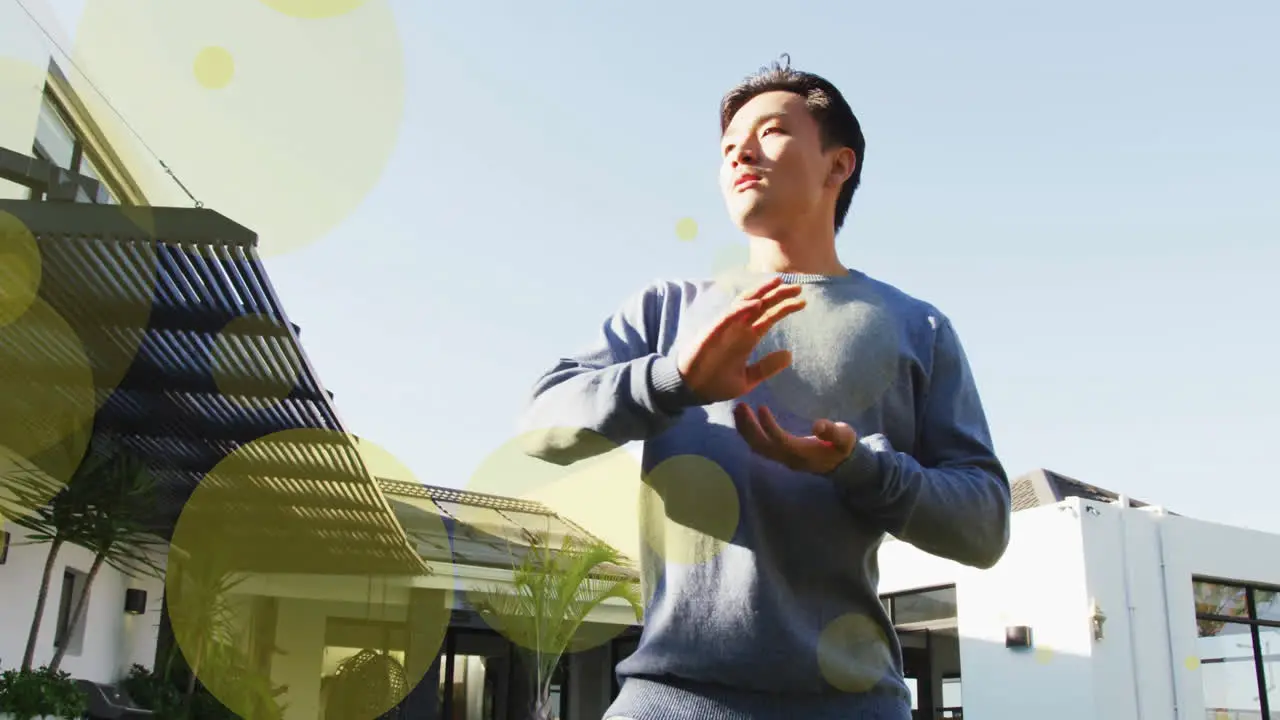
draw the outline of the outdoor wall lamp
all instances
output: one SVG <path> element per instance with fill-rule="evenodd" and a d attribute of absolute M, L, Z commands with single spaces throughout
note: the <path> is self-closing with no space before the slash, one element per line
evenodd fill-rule
<path fill-rule="evenodd" d="M 1024 649 L 1032 647 L 1032 634 L 1030 626 L 1009 626 L 1005 628 L 1006 636 L 1006 648 L 1017 649 Z"/>
<path fill-rule="evenodd" d="M 127 614 L 140 615 L 145 613 L 147 597 L 146 591 L 141 589 L 131 588 L 126 590 L 125 601 L 125 611 Z"/>
<path fill-rule="evenodd" d="M 1095 599 L 1091 603 L 1091 611 L 1090 618 L 1092 625 L 1094 640 L 1099 641 L 1104 638 L 1104 624 L 1107 618 Z"/>

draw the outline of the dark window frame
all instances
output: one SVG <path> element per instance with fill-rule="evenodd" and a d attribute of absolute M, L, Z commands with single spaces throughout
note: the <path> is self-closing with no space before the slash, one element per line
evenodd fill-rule
<path fill-rule="evenodd" d="M 1280 588 L 1260 583 L 1242 582 L 1206 576 L 1193 576 L 1193 593 L 1197 585 L 1210 585 L 1244 591 L 1245 597 L 1245 616 L 1224 615 L 1210 612 L 1202 612 L 1197 608 L 1195 615 L 1197 623 L 1197 638 L 1203 637 L 1200 626 L 1201 621 L 1206 621 L 1248 627 L 1255 675 L 1259 696 L 1259 707 L 1262 718 L 1270 717 L 1270 702 L 1268 696 L 1267 677 L 1260 634 L 1262 628 L 1271 628 L 1280 629 L 1280 620 L 1263 619 L 1258 617 L 1257 592 L 1280 594 Z"/>
<path fill-rule="evenodd" d="M 80 599 L 87 591 L 87 573 L 66 565 L 63 570 L 53 644 L 56 649 L 67 645 L 67 656 L 79 656 L 82 648 L 78 646 L 85 636 L 85 626 L 87 622 L 88 610 L 87 606 L 82 609 L 83 615 L 75 628 L 71 627 L 72 613 Z"/>
<path fill-rule="evenodd" d="M 958 591 L 955 583 L 921 587 L 912 589 L 879 595 L 880 601 L 895 628 L 899 625 L 896 606 L 894 601 L 900 598 L 923 595 L 940 591 L 950 591 L 954 594 Z M 947 618 L 938 618 L 939 621 L 949 619 L 954 616 L 958 621 L 958 595 L 956 605 L 956 614 Z"/>
<path fill-rule="evenodd" d="M 94 176 L 116 204 L 123 204 L 125 195 L 122 182 L 94 151 L 86 139 L 87 131 L 76 122 L 73 116 L 47 83 L 42 93 L 42 105 L 47 104 L 59 120 L 73 137 L 73 147 L 70 167 L 62 168 L 74 173 L 83 174 L 82 169 L 86 161 L 92 164 Z M 41 144 L 37 137 L 32 139 L 32 156 L 52 163 L 51 155 Z M 37 200 L 44 200 L 44 194 L 32 189 L 28 199 Z"/>

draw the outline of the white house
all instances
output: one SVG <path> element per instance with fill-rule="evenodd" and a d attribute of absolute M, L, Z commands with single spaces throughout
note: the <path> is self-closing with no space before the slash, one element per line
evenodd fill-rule
<path fill-rule="evenodd" d="M 885 544 L 880 556 L 882 592 L 889 597 L 904 641 L 908 673 L 921 691 L 919 717 L 1157 720 L 1261 718 L 1280 710 L 1280 606 L 1273 591 L 1280 588 L 1280 536 L 1196 520 L 1132 501 L 1040 469 L 1014 481 L 1014 496 L 1026 508 L 1015 512 L 1009 551 L 992 570 L 978 571 L 937 559 L 898 541 Z M 1028 644 L 1018 642 L 1025 628 Z"/>

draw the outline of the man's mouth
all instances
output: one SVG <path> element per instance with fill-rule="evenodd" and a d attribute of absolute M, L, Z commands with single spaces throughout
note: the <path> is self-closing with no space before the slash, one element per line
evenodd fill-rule
<path fill-rule="evenodd" d="M 740 189 L 757 184 L 761 180 L 761 176 L 751 173 L 745 173 L 737 178 L 734 183 L 734 189 Z"/>

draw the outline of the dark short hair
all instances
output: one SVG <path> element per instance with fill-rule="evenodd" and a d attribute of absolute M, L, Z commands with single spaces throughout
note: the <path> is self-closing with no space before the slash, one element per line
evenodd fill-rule
<path fill-rule="evenodd" d="M 835 231 L 839 231 L 848 213 L 853 195 L 859 184 L 864 163 L 865 141 L 859 121 L 840 92 L 831 82 L 817 75 L 792 69 L 789 57 L 784 54 L 785 64 L 779 60 L 746 78 L 724 96 L 720 105 L 720 127 L 722 136 L 732 119 L 743 106 L 758 95 L 774 91 L 792 92 L 804 98 L 808 109 L 820 128 L 820 138 L 824 151 L 836 147 L 849 147 L 855 152 L 856 159 L 854 171 L 843 185 L 837 199 L 834 221 Z"/>

